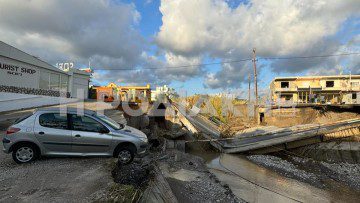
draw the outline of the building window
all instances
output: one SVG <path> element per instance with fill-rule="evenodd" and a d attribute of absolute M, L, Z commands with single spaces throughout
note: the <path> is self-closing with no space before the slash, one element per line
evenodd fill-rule
<path fill-rule="evenodd" d="M 355 99 L 357 99 L 357 93 L 352 93 L 352 97 L 353 101 Z"/>
<path fill-rule="evenodd" d="M 281 82 L 281 88 L 289 88 L 289 82 Z"/>
<path fill-rule="evenodd" d="M 50 89 L 53 90 L 59 90 L 60 86 L 60 74 L 52 74 L 54 73 L 50 74 Z"/>
<path fill-rule="evenodd" d="M 61 75 L 60 90 L 63 91 L 67 92 L 68 90 L 68 76 L 64 75 Z"/>
<path fill-rule="evenodd" d="M 351 86 L 354 87 L 359 87 L 359 82 L 351 82 Z"/>
<path fill-rule="evenodd" d="M 41 89 L 48 90 L 49 88 L 49 82 L 50 74 L 47 72 L 41 71 L 40 74 L 39 88 Z"/>
<path fill-rule="evenodd" d="M 334 81 L 326 81 L 326 87 L 334 87 Z"/>

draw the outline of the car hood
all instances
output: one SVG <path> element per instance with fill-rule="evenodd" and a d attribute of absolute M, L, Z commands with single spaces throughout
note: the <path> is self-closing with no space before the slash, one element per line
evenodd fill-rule
<path fill-rule="evenodd" d="M 141 131 L 137 129 L 126 125 L 123 129 L 119 130 L 119 132 L 123 132 L 121 133 L 125 132 L 130 135 L 135 137 L 144 139 L 144 138 L 148 139 L 147 138 L 146 134 Z"/>

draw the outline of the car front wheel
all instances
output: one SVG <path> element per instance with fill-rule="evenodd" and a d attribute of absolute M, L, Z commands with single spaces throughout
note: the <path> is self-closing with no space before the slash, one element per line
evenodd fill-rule
<path fill-rule="evenodd" d="M 19 164 L 28 163 L 33 161 L 37 158 L 38 154 L 36 149 L 34 146 L 26 144 L 25 144 L 17 146 L 14 150 L 13 149 L 12 156 L 14 161 Z"/>
<path fill-rule="evenodd" d="M 131 147 L 123 147 L 119 149 L 117 155 L 118 160 L 119 164 L 128 164 L 132 162 L 134 158 L 135 154 L 134 149 Z"/>

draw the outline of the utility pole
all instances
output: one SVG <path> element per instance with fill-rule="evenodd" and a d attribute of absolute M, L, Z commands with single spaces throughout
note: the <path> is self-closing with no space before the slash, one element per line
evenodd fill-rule
<path fill-rule="evenodd" d="M 257 76 L 256 61 L 256 50 L 254 47 L 253 52 L 253 61 L 254 73 L 254 77 L 255 93 L 255 104 L 257 108 L 258 105 L 258 93 L 257 80 Z"/>
<path fill-rule="evenodd" d="M 251 91 L 250 93 L 251 89 L 251 84 L 250 73 L 249 71 L 248 78 L 248 102 L 250 105 L 251 93 Z"/>
<path fill-rule="evenodd" d="M 255 94 L 255 100 L 254 113 L 254 117 L 256 122 L 259 122 L 258 117 L 258 95 L 257 78 L 256 61 L 256 50 L 254 47 L 253 52 L 253 60 L 254 74 L 254 78 Z"/>

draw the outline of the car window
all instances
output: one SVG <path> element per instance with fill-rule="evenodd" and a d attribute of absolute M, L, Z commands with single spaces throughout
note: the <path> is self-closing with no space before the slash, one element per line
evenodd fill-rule
<path fill-rule="evenodd" d="M 62 115 L 58 113 L 44 113 L 39 116 L 39 124 L 44 127 L 59 129 L 68 129 L 67 115 Z"/>
<path fill-rule="evenodd" d="M 15 120 L 14 124 L 17 124 L 23 121 L 34 114 L 31 114 L 33 113 L 29 114 L 28 114 L 24 116 L 19 118 L 16 120 Z"/>
<path fill-rule="evenodd" d="M 71 114 L 71 117 L 73 130 L 81 131 L 96 132 L 102 132 L 105 130 L 107 130 L 102 124 L 92 118 L 91 118 L 87 116 L 83 116 Z"/>

